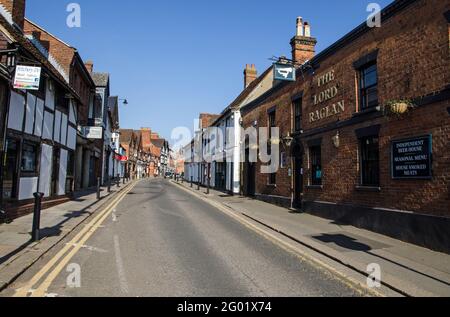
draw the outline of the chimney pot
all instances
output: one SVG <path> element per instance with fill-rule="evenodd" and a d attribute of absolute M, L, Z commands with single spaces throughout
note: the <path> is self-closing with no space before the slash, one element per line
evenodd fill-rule
<path fill-rule="evenodd" d="M 297 31 L 296 35 L 299 36 L 304 36 L 303 21 L 302 17 L 298 17 L 297 20 Z"/>
<path fill-rule="evenodd" d="M 305 29 L 304 36 L 307 37 L 311 37 L 311 28 L 308 22 L 305 22 L 304 25 L 304 31 Z"/>

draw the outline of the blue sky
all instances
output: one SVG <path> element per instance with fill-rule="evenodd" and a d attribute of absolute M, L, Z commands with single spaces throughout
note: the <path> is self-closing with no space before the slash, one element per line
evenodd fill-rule
<path fill-rule="evenodd" d="M 368 3 L 377 2 L 384 8 L 392 0 L 286 0 L 282 2 L 263 0 L 170 0 L 163 1 L 141 0 L 115 1 L 111 0 L 78 0 L 82 11 L 81 28 L 67 28 L 66 23 L 67 13 L 66 8 L 69 3 L 77 1 L 49 0 L 27 0 L 27 17 L 78 49 L 84 60 L 93 59 L 95 71 L 111 73 L 112 94 L 128 99 L 130 104 L 121 108 L 121 127 L 126 128 L 150 127 L 169 139 L 172 129 L 179 126 L 193 127 L 193 122 L 200 112 L 219 113 L 243 90 L 243 71 L 245 64 L 255 64 L 260 74 L 272 63 L 268 59 L 273 56 L 290 55 L 289 41 L 295 33 L 296 16 L 301 16 L 312 25 L 312 35 L 318 39 L 317 51 L 323 50 L 365 20 L 368 14 L 366 10 Z"/>

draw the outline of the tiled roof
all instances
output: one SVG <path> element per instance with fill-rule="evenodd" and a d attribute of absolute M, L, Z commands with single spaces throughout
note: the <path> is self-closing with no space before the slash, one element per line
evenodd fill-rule
<path fill-rule="evenodd" d="M 108 85 L 109 81 L 109 73 L 100 73 L 94 72 L 92 75 L 92 79 L 93 79 L 96 86 L 99 87 L 105 87 Z"/>
<path fill-rule="evenodd" d="M 61 73 L 47 58 L 47 56 L 43 55 L 35 45 L 26 37 L 19 31 L 14 28 L 3 14 L 0 14 L 0 23 L 5 29 L 11 35 L 15 41 L 34 57 L 35 59 L 41 63 L 43 67 L 47 69 L 49 73 L 50 73 L 62 83 L 66 85 L 66 89 L 68 89 L 72 95 L 76 96 L 79 101 L 80 97 L 77 92 L 68 85 L 66 79 Z"/>
<path fill-rule="evenodd" d="M 120 143 L 129 143 L 131 140 L 133 136 L 134 132 L 134 130 L 128 129 L 121 129 L 120 132 Z"/>

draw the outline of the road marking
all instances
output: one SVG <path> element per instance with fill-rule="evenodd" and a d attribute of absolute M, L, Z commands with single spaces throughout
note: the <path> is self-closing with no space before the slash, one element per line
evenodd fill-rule
<path fill-rule="evenodd" d="M 117 220 L 116 209 L 114 209 L 112 213 L 112 220 L 113 222 L 117 222 Z"/>
<path fill-rule="evenodd" d="M 77 251 L 80 249 L 81 245 L 84 245 L 87 239 L 82 238 L 87 236 L 89 237 L 98 229 L 109 214 L 112 209 L 119 204 L 134 187 L 136 183 L 120 194 L 110 203 L 87 225 L 61 250 L 28 282 L 25 286 L 17 290 L 14 297 L 26 297 L 35 284 L 39 282 L 49 271 L 52 267 L 56 265 L 61 258 L 72 248 Z M 58 265 L 55 270 L 59 269 L 59 273 L 64 266 Z M 44 297 L 45 292 L 40 291 L 39 295 Z M 34 297 L 37 290 L 32 293 Z M 71 252 L 72 256 L 76 253 Z M 74 245 L 78 245 L 75 248 Z"/>
<path fill-rule="evenodd" d="M 116 234 L 114 237 L 114 241 L 115 255 L 117 268 L 121 291 L 126 294 L 128 294 L 129 290 L 127 281 L 124 268 L 123 261 L 121 255 L 119 240 L 119 238 Z"/>
<path fill-rule="evenodd" d="M 260 228 L 249 221 L 241 217 L 238 212 L 232 212 L 220 203 L 207 198 L 180 185 L 170 182 L 171 185 L 182 190 L 212 206 L 240 223 L 249 229 L 259 234 L 281 247 L 288 252 L 304 260 L 308 261 L 314 265 L 318 265 L 327 270 L 337 275 L 341 281 L 359 293 L 363 293 L 362 290 L 369 292 L 378 297 L 385 297 L 387 296 L 376 290 L 367 288 L 364 284 L 353 278 L 347 276 L 321 260 L 314 257 L 308 254 L 304 251 L 294 247 L 280 238 L 268 231 Z"/>
<path fill-rule="evenodd" d="M 86 249 L 93 252 L 104 253 L 108 253 L 108 251 L 103 249 L 91 246 L 85 245 L 81 245 L 82 250 L 83 249 Z M 75 243 L 76 244 L 72 244 L 73 247 L 77 247 L 79 245 Z M 99 228 L 101 228 L 100 226 Z"/>

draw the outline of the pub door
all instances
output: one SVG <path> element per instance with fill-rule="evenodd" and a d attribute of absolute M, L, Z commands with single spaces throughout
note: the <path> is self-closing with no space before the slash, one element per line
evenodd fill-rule
<path fill-rule="evenodd" d="M 294 200 L 293 204 L 295 208 L 302 209 L 303 198 L 304 180 L 303 175 L 304 177 L 303 158 L 303 152 L 301 146 L 298 145 L 293 148 L 294 164 Z"/>

